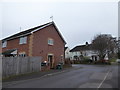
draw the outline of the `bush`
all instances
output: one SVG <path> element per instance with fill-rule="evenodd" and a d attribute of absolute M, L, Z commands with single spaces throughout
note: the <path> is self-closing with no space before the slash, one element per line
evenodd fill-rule
<path fill-rule="evenodd" d="M 95 61 L 94 64 L 106 64 L 111 65 L 111 62 L 110 61 L 102 60 L 97 60 L 99 61 Z"/>
<path fill-rule="evenodd" d="M 76 60 L 74 60 L 74 64 L 80 64 L 80 61 Z"/>
<path fill-rule="evenodd" d="M 118 59 L 120 59 L 120 51 L 118 51 Z"/>
<path fill-rule="evenodd" d="M 74 60 L 73 63 L 76 64 L 87 64 L 91 62 L 89 61 L 93 61 L 88 57 L 83 57 L 82 60 Z"/>
<path fill-rule="evenodd" d="M 110 58 L 110 62 L 116 62 L 117 59 L 116 58 L 112 58 L 111 60 Z"/>
<path fill-rule="evenodd" d="M 88 57 L 83 57 L 83 61 L 82 59 L 81 62 L 82 64 L 86 64 L 90 62 L 91 59 Z"/>
<path fill-rule="evenodd" d="M 71 64 L 71 63 L 70 59 L 65 59 L 65 64 Z"/>

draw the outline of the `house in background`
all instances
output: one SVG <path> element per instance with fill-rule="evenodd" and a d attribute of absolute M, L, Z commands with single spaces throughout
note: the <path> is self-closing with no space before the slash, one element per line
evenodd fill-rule
<path fill-rule="evenodd" d="M 67 47 L 65 47 L 65 59 L 70 59 L 70 49 Z"/>
<path fill-rule="evenodd" d="M 2 41 L 0 39 L 0 56 L 2 56 Z"/>
<path fill-rule="evenodd" d="M 82 60 L 82 57 L 87 57 L 92 60 L 95 61 L 99 59 L 99 58 L 97 54 L 93 49 L 92 51 L 91 44 L 87 44 L 89 43 L 87 41 L 85 45 L 81 45 L 77 46 L 70 50 L 71 55 L 70 60 Z"/>
<path fill-rule="evenodd" d="M 120 51 L 120 37 L 118 37 L 118 42 L 117 40 L 118 46 L 117 44 L 118 48 L 118 51 Z"/>
<path fill-rule="evenodd" d="M 51 22 L 47 23 L 43 25 L 38 26 L 25 31 L 23 31 L 21 32 L 6 38 L 2 40 L 2 52 L 3 56 L 22 56 L 20 57 L 30 56 L 34 57 L 35 56 L 42 56 L 42 60 L 43 62 L 47 62 L 49 67 L 49 68 L 53 68 L 60 62 L 64 62 L 64 48 L 66 43 L 64 39 L 60 33 L 54 22 Z"/>

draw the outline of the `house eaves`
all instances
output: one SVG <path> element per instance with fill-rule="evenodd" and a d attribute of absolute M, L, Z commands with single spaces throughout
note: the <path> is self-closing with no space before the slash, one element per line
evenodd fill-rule
<path fill-rule="evenodd" d="M 50 23 L 42 27 L 36 29 L 30 32 L 33 33 L 37 31 L 46 27 L 52 24 L 53 23 Z"/>
<path fill-rule="evenodd" d="M 24 31 L 23 31 L 13 35 L 2 40 L 3 41 L 5 41 L 15 39 L 17 38 L 26 36 L 31 34 L 37 31 L 47 27 L 51 25 L 53 25 L 55 28 L 58 34 L 66 45 L 66 42 L 62 36 L 54 22 L 53 21 L 48 23 L 32 28 Z"/>
<path fill-rule="evenodd" d="M 91 44 L 87 45 L 83 45 L 77 46 L 70 50 L 70 52 L 82 51 L 91 50 L 92 48 L 91 49 Z"/>
<path fill-rule="evenodd" d="M 49 23 L 38 26 L 24 31 L 18 33 L 4 39 L 2 41 L 10 40 L 15 39 L 21 37 L 26 36 L 33 33 L 34 32 L 44 28 L 50 25 L 51 24 L 52 24 L 50 21 Z"/>

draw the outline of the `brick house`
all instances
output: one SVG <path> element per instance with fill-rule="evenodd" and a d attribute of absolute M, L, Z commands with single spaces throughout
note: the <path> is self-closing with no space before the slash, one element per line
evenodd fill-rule
<path fill-rule="evenodd" d="M 55 67 L 57 63 L 62 62 L 64 62 L 64 48 L 66 43 L 59 31 L 54 22 L 50 22 L 48 23 L 47 23 L 43 25 L 38 26 L 25 31 L 23 31 L 21 32 L 6 38 L 2 40 L 2 52 L 3 56 L 24 56 L 22 57 L 27 56 L 42 56 L 42 61 L 44 62 L 48 62 L 50 67 L 50 68 L 54 68 Z"/>

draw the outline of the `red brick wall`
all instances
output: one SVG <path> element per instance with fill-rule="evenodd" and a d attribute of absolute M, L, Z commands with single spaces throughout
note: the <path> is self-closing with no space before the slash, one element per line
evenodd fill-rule
<path fill-rule="evenodd" d="M 7 47 L 6 48 L 2 48 L 2 52 L 3 52 L 9 49 L 16 49 L 14 48 L 18 49 L 18 53 L 21 52 L 26 52 L 27 56 L 28 55 L 28 51 L 29 43 L 29 36 L 27 36 L 27 44 L 19 44 L 19 39 L 21 38 L 17 38 L 12 40 L 7 41 Z"/>
<path fill-rule="evenodd" d="M 43 57 L 43 61 L 45 61 L 46 60 L 47 62 L 47 58 L 48 54 L 53 54 L 54 56 L 54 60 L 55 64 L 59 62 L 61 59 L 61 55 L 65 56 L 64 55 L 64 45 L 65 45 L 63 41 L 57 32 L 54 26 L 52 25 L 49 26 L 43 29 L 37 31 L 33 33 L 33 41 L 32 56 L 41 56 Z M 27 44 L 24 44 L 20 45 L 19 42 L 19 38 L 8 41 L 7 42 L 7 47 L 2 49 L 3 52 L 8 49 L 13 49 L 17 48 L 18 49 L 18 53 L 21 52 L 26 52 L 27 56 L 29 55 L 29 44 L 30 36 L 31 35 L 27 36 Z M 52 38 L 54 41 L 54 45 L 48 45 L 48 38 Z"/>
<path fill-rule="evenodd" d="M 64 55 L 64 45 L 65 45 L 63 41 L 60 37 L 53 25 L 51 25 L 43 29 L 33 33 L 34 37 L 33 44 L 33 56 L 43 56 L 43 60 L 45 61 L 46 60 L 47 62 L 47 57 L 49 53 L 54 54 L 54 59 L 55 63 L 58 63 L 61 59 L 61 55 Z M 54 41 L 54 45 L 48 45 L 48 38 L 52 38 Z"/>

